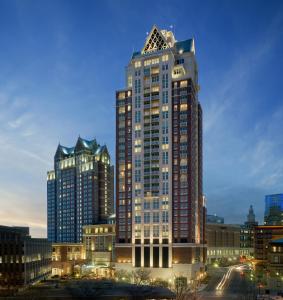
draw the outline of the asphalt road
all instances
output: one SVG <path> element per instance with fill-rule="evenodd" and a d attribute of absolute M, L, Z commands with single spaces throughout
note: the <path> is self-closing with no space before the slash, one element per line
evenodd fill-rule
<path fill-rule="evenodd" d="M 220 268 L 214 270 L 211 274 L 211 278 L 207 286 L 203 291 L 198 294 L 198 299 L 203 300 L 218 299 L 229 300 L 227 299 L 249 300 L 253 300 L 255 296 L 254 295 L 254 290 L 253 283 L 249 279 L 244 276 L 241 276 L 241 271 L 234 268 L 226 268 Z"/>

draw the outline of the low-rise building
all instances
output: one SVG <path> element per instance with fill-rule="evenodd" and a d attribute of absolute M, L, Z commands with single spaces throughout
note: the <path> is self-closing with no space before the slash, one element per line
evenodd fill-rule
<path fill-rule="evenodd" d="M 92 272 L 98 276 L 104 276 L 108 277 L 112 274 L 112 270 L 113 264 L 115 260 L 115 226 L 114 222 L 110 224 L 88 225 L 83 227 L 83 241 L 85 246 L 86 256 L 86 264 L 90 267 Z"/>
<path fill-rule="evenodd" d="M 262 226 L 255 226 L 254 245 L 255 267 L 255 271 L 257 283 L 263 285 L 266 290 L 277 291 L 282 291 L 282 285 L 278 283 L 279 279 L 282 280 L 283 273 L 282 265 L 283 249 L 280 241 L 283 237 L 283 226 L 268 226 L 264 225 Z"/>
<path fill-rule="evenodd" d="M 85 261 L 85 249 L 83 243 L 56 243 L 52 245 L 52 275 L 64 276 L 65 275 L 71 275 L 74 273 L 76 265 L 80 269 L 82 265 Z"/>
<path fill-rule="evenodd" d="M 283 236 L 282 238 L 276 239 L 273 240 L 269 242 L 268 248 L 267 265 L 268 274 L 267 278 L 267 282 L 270 289 L 283 292 Z"/>
<path fill-rule="evenodd" d="M 211 215 L 207 214 L 206 219 L 207 224 L 224 224 L 224 218 L 216 215 L 217 214 Z"/>
<path fill-rule="evenodd" d="M 212 263 L 215 261 L 226 260 L 224 261 L 238 260 L 242 256 L 248 255 L 248 250 L 244 249 L 241 249 L 240 244 L 240 225 L 216 224 L 207 224 L 206 228 L 207 246 L 207 262 Z"/>
<path fill-rule="evenodd" d="M 46 240 L 48 239 L 38 238 L 32 238 L 29 234 L 29 227 L 16 227 L 0 226 L 0 290 L 15 290 L 49 277 L 51 273 L 51 243 Z"/>
<path fill-rule="evenodd" d="M 270 242 L 274 239 L 280 238 L 283 237 L 283 226 L 268 226 L 265 225 L 261 226 L 255 226 L 254 229 L 255 232 L 254 237 L 254 252 L 255 258 L 258 263 L 267 261 L 268 253 L 268 248 L 269 242 Z"/>

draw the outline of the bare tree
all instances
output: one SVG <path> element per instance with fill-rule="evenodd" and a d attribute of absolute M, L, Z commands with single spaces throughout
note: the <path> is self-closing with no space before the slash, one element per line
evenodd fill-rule
<path fill-rule="evenodd" d="M 144 269 L 145 268 L 140 268 L 132 272 L 134 283 L 138 285 L 147 284 L 150 280 L 150 270 Z"/>
<path fill-rule="evenodd" d="M 131 274 L 127 271 L 123 269 L 119 270 L 117 270 L 115 271 L 115 275 L 114 275 L 117 280 L 117 281 L 124 282 L 130 282 L 131 280 Z"/>
<path fill-rule="evenodd" d="M 191 296 L 191 291 L 189 287 L 188 288 L 187 279 L 188 278 L 180 276 L 182 277 L 176 277 L 175 280 L 175 290 L 174 290 L 176 294 L 176 300 L 183 300 L 192 299 Z"/>

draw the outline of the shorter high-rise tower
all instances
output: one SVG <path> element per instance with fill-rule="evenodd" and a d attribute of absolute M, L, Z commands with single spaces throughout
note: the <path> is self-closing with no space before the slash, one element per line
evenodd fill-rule
<path fill-rule="evenodd" d="M 47 176 L 48 228 L 48 240 L 52 242 L 81 242 L 82 238 L 82 226 L 106 222 L 108 217 L 113 213 L 113 190 L 114 186 L 113 175 L 114 167 L 110 165 L 110 156 L 106 146 L 100 146 L 95 139 L 90 141 L 83 139 L 79 137 L 75 146 L 70 148 L 65 147 L 59 144 L 54 159 L 54 170 L 48 172 Z"/>
<path fill-rule="evenodd" d="M 255 215 L 252 204 L 251 206 L 250 204 L 249 212 L 247 216 L 247 221 L 245 221 L 244 225 L 241 226 L 240 237 L 240 247 L 244 249 L 248 249 L 249 253 L 249 255 L 253 256 L 254 248 L 254 229 L 258 224 L 258 223 L 255 218 Z"/>
<path fill-rule="evenodd" d="M 255 215 L 253 210 L 253 206 L 251 205 L 250 204 L 249 213 L 247 216 L 247 220 L 246 224 L 249 223 L 249 224 L 253 224 L 257 223 L 255 220 Z"/>

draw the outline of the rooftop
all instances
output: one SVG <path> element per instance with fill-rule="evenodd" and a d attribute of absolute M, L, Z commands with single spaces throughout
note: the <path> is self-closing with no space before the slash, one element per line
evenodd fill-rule
<path fill-rule="evenodd" d="M 109 156 L 107 146 L 105 145 L 102 146 L 97 143 L 96 139 L 89 140 L 85 139 L 84 139 L 79 136 L 75 146 L 73 147 L 68 147 L 64 146 L 59 143 L 59 144 L 56 151 L 55 157 L 61 158 L 62 157 L 69 157 L 74 155 L 82 151 L 87 151 L 93 154 L 94 155 L 99 155 L 106 152 Z"/>
<path fill-rule="evenodd" d="M 175 38 L 173 32 L 171 31 L 163 30 L 159 30 L 155 24 L 152 29 L 148 35 L 146 39 L 146 41 L 142 50 L 133 53 L 132 58 L 133 59 L 141 55 L 146 55 L 151 54 L 154 52 L 156 52 L 171 48 L 176 50 L 179 53 L 190 52 L 195 53 L 194 39 L 189 39 L 181 41 L 178 42 Z"/>

